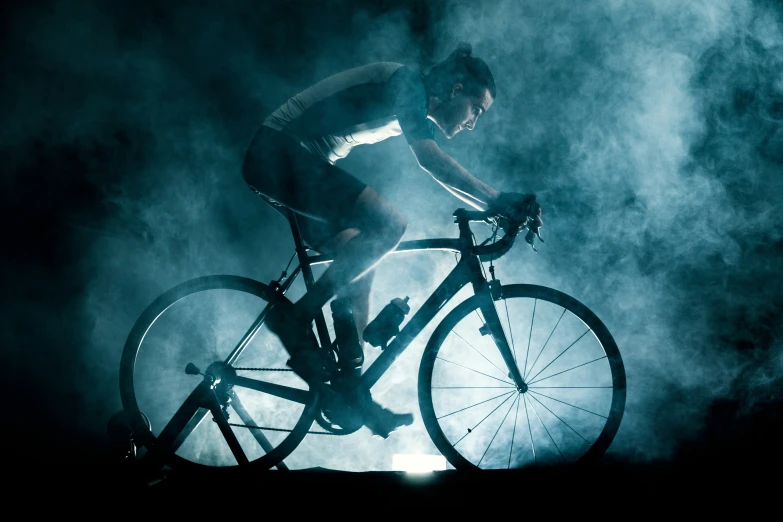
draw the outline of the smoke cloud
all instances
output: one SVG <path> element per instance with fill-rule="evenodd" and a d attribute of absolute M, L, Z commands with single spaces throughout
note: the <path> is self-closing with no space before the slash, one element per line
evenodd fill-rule
<path fill-rule="evenodd" d="M 63 427 L 63 437 L 91 450 L 105 446 L 105 422 L 120 406 L 117 380 L 122 345 L 138 314 L 161 292 L 194 276 L 223 273 L 242 275 L 266 282 L 278 277 L 294 249 L 285 221 L 246 188 L 239 172 L 245 148 L 264 115 L 290 96 L 330 74 L 376 60 L 431 66 L 464 40 L 491 66 L 498 88 L 497 100 L 475 129 L 440 145 L 471 172 L 501 190 L 537 193 L 544 209 L 544 243 L 537 256 L 522 244 L 496 264 L 502 283 L 534 283 L 560 289 L 588 305 L 606 323 L 621 349 L 628 376 L 628 400 L 623 424 L 606 458 L 635 463 L 668 461 L 694 455 L 697 440 L 726 444 L 727 437 L 741 437 L 780 404 L 783 216 L 783 9 L 773 1 L 602 0 L 588 3 L 498 0 L 489 2 L 403 2 L 389 6 L 343 2 L 235 3 L 222 7 L 183 2 L 156 5 L 143 3 L 55 2 L 18 7 L 7 21 L 2 140 L 5 146 L 4 213 L 10 231 L 5 282 L 15 304 L 3 317 L 10 385 L 34 384 L 28 436 L 35 439 L 48 421 Z M 419 360 L 436 319 L 373 390 L 374 398 L 395 411 L 415 411 L 417 422 L 384 442 L 363 431 L 346 437 L 308 437 L 286 462 L 291 466 L 359 470 L 390 469 L 392 453 L 437 453 L 418 416 L 416 382 Z M 358 148 L 338 165 L 375 187 L 409 218 L 407 239 L 456 236 L 450 213 L 461 205 L 419 169 L 402 138 Z M 409 295 L 415 310 L 455 263 L 448 253 L 421 253 L 389 257 L 379 266 L 372 315 L 394 297 Z"/>

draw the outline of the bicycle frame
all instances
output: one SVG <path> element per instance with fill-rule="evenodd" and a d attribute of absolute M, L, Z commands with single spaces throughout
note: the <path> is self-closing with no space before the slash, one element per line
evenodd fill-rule
<path fill-rule="evenodd" d="M 443 307 L 467 284 L 472 283 L 485 323 L 481 333 L 491 335 L 518 389 L 524 392 L 527 387 L 514 359 L 494 303 L 493 293 L 483 274 L 480 259 L 473 250 L 474 242 L 468 219 L 464 217 L 456 220 L 459 227 L 459 237 L 402 242 L 393 253 L 400 253 L 427 250 L 443 250 L 462 254 L 460 261 L 388 346 L 360 378 L 357 386 L 369 390 Z M 215 363 L 206 370 L 204 381 L 198 385 L 162 430 L 152 451 L 144 458 L 155 462 L 167 451 L 173 453 L 210 411 L 240 465 L 248 462 L 222 411 L 226 403 L 221 403 L 216 394 L 219 387 L 228 396 L 234 409 L 245 424 L 255 426 L 254 422 L 230 387 L 238 386 L 277 396 L 313 408 L 317 407 L 318 395 L 303 390 L 236 375 L 232 365 L 260 330 L 274 302 L 264 308 L 223 363 Z M 289 220 L 294 238 L 299 265 L 285 280 L 273 286 L 279 294 L 284 295 L 299 274 L 303 275 L 306 287 L 309 291 L 315 283 L 312 266 L 332 262 L 326 255 L 311 255 L 303 242 L 295 214 L 290 212 Z M 320 312 L 315 319 L 318 336 L 323 347 L 331 344 L 324 314 Z M 265 450 L 271 449 L 271 444 L 259 430 L 252 430 L 253 435 Z M 277 467 L 286 468 L 282 462 Z"/>
<path fill-rule="evenodd" d="M 495 307 L 488 283 L 483 274 L 479 258 L 471 252 L 474 243 L 468 220 L 457 220 L 460 232 L 459 238 L 442 238 L 402 242 L 392 253 L 399 253 L 429 250 L 443 250 L 461 254 L 460 260 L 456 266 L 446 277 L 389 345 L 366 371 L 361 376 L 358 386 L 369 389 L 373 386 L 445 305 L 467 284 L 472 284 L 476 295 L 481 296 L 481 309 L 487 326 L 505 362 L 516 385 L 521 388 L 525 387 L 524 380 L 516 365 Z M 322 255 L 309 255 L 302 240 L 295 214 L 291 212 L 288 217 L 294 237 L 299 266 L 281 289 L 285 291 L 301 269 L 308 292 L 314 284 L 311 266 L 332 262 L 330 257 Z M 323 311 L 315 319 L 317 332 L 322 346 L 328 346 L 330 342 Z"/>

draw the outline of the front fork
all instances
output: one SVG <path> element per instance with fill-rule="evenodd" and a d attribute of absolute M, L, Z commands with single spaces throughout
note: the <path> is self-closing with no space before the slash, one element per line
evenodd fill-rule
<path fill-rule="evenodd" d="M 484 319 L 484 326 L 480 329 L 483 335 L 490 334 L 509 371 L 508 374 L 518 389 L 523 392 L 527 391 L 527 386 L 516 362 L 516 358 L 512 348 L 509 344 L 498 313 L 493 302 L 501 298 L 501 289 L 500 282 L 494 278 L 494 270 L 492 274 L 492 280 L 488 282 L 483 276 L 479 259 L 475 257 L 467 261 L 476 265 L 470 267 L 474 276 L 471 281 L 476 295 L 478 297 L 480 309 Z"/>

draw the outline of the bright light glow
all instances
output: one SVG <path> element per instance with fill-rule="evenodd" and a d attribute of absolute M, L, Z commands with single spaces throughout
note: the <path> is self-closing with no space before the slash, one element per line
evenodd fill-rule
<path fill-rule="evenodd" d="M 446 460 L 443 456 L 439 455 L 405 454 L 394 454 L 392 458 L 392 471 L 404 471 L 410 473 L 425 473 L 442 470 L 446 470 Z"/>

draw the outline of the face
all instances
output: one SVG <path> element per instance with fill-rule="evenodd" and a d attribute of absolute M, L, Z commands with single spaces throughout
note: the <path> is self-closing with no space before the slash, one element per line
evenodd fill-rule
<path fill-rule="evenodd" d="M 473 130 L 480 116 L 486 112 L 494 101 L 486 87 L 477 95 L 471 95 L 466 92 L 461 84 L 455 84 L 448 99 L 440 104 L 430 117 L 449 140 L 464 129 Z"/>

